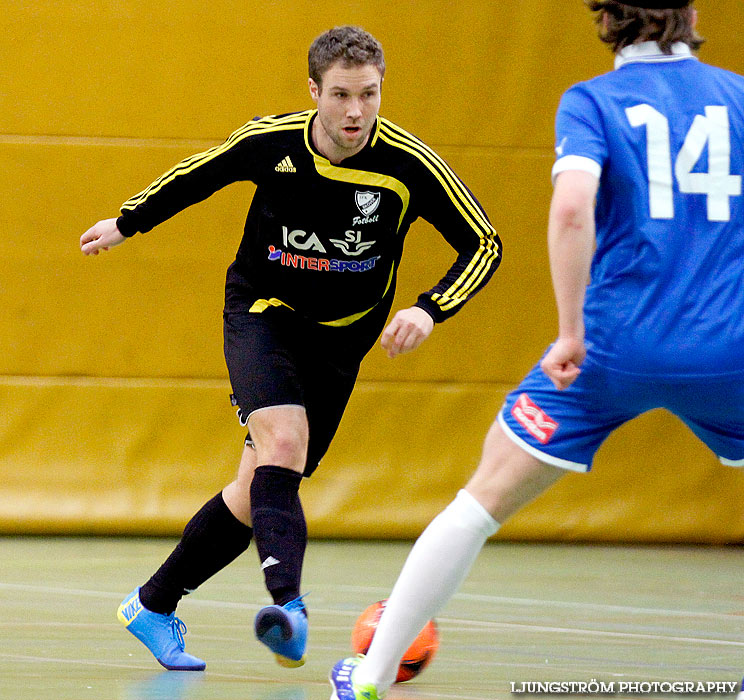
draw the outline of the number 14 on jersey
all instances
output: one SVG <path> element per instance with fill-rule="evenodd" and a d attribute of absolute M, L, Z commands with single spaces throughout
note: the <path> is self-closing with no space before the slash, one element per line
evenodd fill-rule
<path fill-rule="evenodd" d="M 674 219 L 673 175 L 676 177 L 680 192 L 707 195 L 707 217 L 709 221 L 725 222 L 730 220 L 730 197 L 742 195 L 742 176 L 731 174 L 731 143 L 728 110 L 726 106 L 705 106 L 705 115 L 696 115 L 674 163 L 673 174 L 669 123 L 667 117 L 648 104 L 641 104 L 624 110 L 632 127 L 646 126 L 647 164 L 650 216 L 655 219 Z M 708 151 L 708 172 L 692 172 L 707 144 Z"/>

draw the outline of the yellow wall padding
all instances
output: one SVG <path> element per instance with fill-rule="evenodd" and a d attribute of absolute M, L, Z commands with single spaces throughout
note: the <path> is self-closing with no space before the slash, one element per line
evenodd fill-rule
<path fill-rule="evenodd" d="M 128 533 L 178 533 L 192 512 L 233 477 L 240 457 L 242 432 L 229 407 L 227 382 L 220 380 L 47 379 L 1 381 L 0 408 L 5 419 L 0 445 L 0 471 L 3 475 L 0 532 Z M 312 478 L 303 482 L 302 495 L 311 534 L 318 537 L 403 538 L 415 536 L 450 499 L 476 465 L 483 436 L 509 387 L 493 383 L 361 382 L 353 398 L 335 445 Z M 730 542 L 744 540 L 744 517 L 739 506 L 743 483 L 741 471 L 720 466 L 678 420 L 662 412 L 653 412 L 618 430 L 600 450 L 594 471 L 588 475 L 570 474 L 506 525 L 500 538 L 617 541 Z"/>
<path fill-rule="evenodd" d="M 556 330 L 544 237 L 553 157 L 553 117 L 560 95 L 570 84 L 611 68 L 612 56 L 596 39 L 591 18 L 581 2 L 401 2 L 351 3 L 339 0 L 267 0 L 262 3 L 184 0 L 170 4 L 61 1 L 56 3 L 13 2 L 0 18 L 5 50 L 0 85 L 0 260 L 0 532 L 177 533 L 195 509 L 233 477 L 244 437 L 233 415 L 222 354 L 221 315 L 225 269 L 235 254 L 253 186 L 239 183 L 107 254 L 86 260 L 76 248 L 80 234 L 97 220 L 116 215 L 119 205 L 183 157 L 212 147 L 253 116 L 307 108 L 306 51 L 313 38 L 333 24 L 361 24 L 380 38 L 388 54 L 382 113 L 424 139 L 455 168 L 487 210 L 504 242 L 504 262 L 491 283 L 461 314 L 441 326 L 418 352 L 390 362 L 377 347 L 364 362 L 359 385 L 329 456 L 302 489 L 311 535 L 327 537 L 414 537 L 453 496 L 477 464 L 482 440 L 505 395 L 539 357 Z M 744 473 L 720 465 L 677 419 L 656 411 L 619 430 L 602 448 L 591 475 L 570 475 L 504 527 L 500 538 L 726 542 L 744 540 Z M 452 251 L 428 225 L 418 221 L 408 236 L 395 309 L 412 304 L 419 292 L 433 285 L 452 260 Z M 739 0 L 723 0 L 713 9 L 701 6 L 702 59 L 744 73 L 744 7 Z"/>

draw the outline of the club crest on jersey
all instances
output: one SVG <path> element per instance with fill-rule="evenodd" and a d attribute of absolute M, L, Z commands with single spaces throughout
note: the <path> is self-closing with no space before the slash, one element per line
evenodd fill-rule
<path fill-rule="evenodd" d="M 381 195 L 379 192 L 363 191 L 355 191 L 355 202 L 357 207 L 364 217 L 368 217 L 374 213 L 380 204 Z"/>
<path fill-rule="evenodd" d="M 526 393 L 522 393 L 518 398 L 511 410 L 512 415 L 526 430 L 542 444 L 546 444 L 552 437 L 558 427 L 558 423 L 551 418 L 529 398 Z"/>

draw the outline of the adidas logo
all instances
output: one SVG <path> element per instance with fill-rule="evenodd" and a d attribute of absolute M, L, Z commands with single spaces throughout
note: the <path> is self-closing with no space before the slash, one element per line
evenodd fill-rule
<path fill-rule="evenodd" d="M 261 566 L 262 571 L 267 568 L 271 566 L 276 565 L 281 562 L 272 556 L 268 556 L 263 562 Z"/>
<path fill-rule="evenodd" d="M 289 156 L 286 156 L 282 161 L 275 166 L 275 171 L 280 172 L 294 173 L 297 172 Z"/>

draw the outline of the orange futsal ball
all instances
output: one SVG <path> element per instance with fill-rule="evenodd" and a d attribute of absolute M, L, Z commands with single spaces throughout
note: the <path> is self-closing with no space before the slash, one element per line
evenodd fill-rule
<path fill-rule="evenodd" d="M 439 646 L 439 634 L 435 620 L 430 620 L 421 631 L 404 655 L 400 664 L 395 682 L 398 683 L 410 680 L 419 674 L 432 660 Z M 366 654 L 370 646 L 379 621 L 386 604 L 386 599 L 374 603 L 367 607 L 358 618 L 352 631 L 351 640 L 352 647 L 355 653 Z"/>

